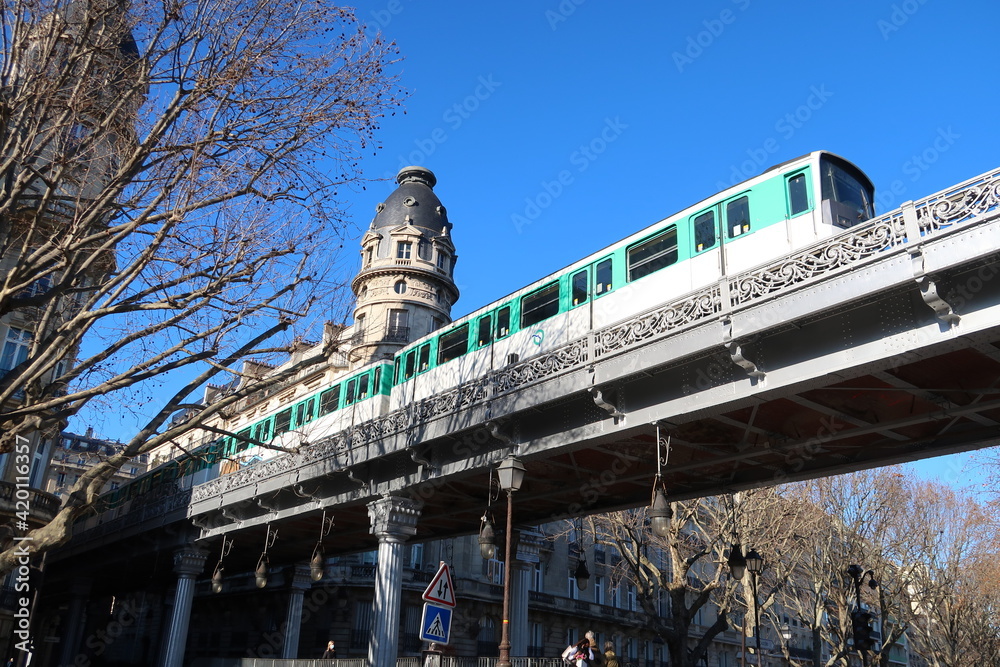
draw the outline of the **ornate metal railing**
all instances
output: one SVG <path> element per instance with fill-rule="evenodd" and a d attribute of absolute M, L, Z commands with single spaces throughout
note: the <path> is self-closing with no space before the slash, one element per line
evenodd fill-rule
<path fill-rule="evenodd" d="M 281 456 L 195 487 L 192 498 L 194 502 L 332 457 L 341 468 L 351 465 L 351 450 L 507 393 L 514 392 L 584 367 L 598 359 L 630 349 L 714 317 L 874 261 L 890 252 L 900 252 L 956 226 L 993 218 L 1000 210 L 1000 168 L 887 213 L 797 252 L 733 276 L 624 321 L 598 330 L 546 353 L 506 367 L 334 435 L 300 453 Z"/>

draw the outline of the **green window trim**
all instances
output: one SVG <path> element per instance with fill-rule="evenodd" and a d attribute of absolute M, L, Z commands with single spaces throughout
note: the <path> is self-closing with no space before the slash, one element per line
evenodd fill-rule
<path fill-rule="evenodd" d="M 559 310 L 559 281 L 554 281 L 521 298 L 521 312 L 520 325 L 522 329 L 527 328 L 557 314 Z"/>
<path fill-rule="evenodd" d="M 627 251 L 628 281 L 631 282 L 676 263 L 678 258 L 677 233 L 676 225 L 672 225 L 662 231 L 630 246 Z"/>
<path fill-rule="evenodd" d="M 438 340 L 438 364 L 444 364 L 463 355 L 468 351 L 469 333 L 469 324 L 467 323 L 447 333 L 440 336 Z"/>

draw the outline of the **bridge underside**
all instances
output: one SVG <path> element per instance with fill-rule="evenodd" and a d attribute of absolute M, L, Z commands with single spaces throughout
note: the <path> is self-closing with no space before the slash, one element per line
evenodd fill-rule
<path fill-rule="evenodd" d="M 636 319 L 614 335 L 637 342 L 586 354 L 547 376 L 531 376 L 513 390 L 454 405 L 413 427 L 368 440 L 313 445 L 320 453 L 263 467 L 259 472 L 197 488 L 164 531 L 120 550 L 121 559 L 107 559 L 116 576 L 127 576 L 133 552 L 181 540 L 176 526 L 195 524 L 199 541 L 214 551 L 223 535 L 237 539 L 227 561 L 228 571 L 253 571 L 269 526 L 280 532 L 269 552 L 272 564 L 306 561 L 319 534 L 321 512 L 334 516 L 335 527 L 325 542 L 327 556 L 375 548 L 366 504 L 385 494 L 406 495 L 424 503 L 415 541 L 475 533 L 492 499 L 492 514 L 501 520 L 506 504 L 490 473 L 504 456 L 515 452 L 528 468 L 524 485 L 514 496 L 515 522 L 526 524 L 648 504 L 657 464 L 657 433 L 670 444 L 663 475 L 670 499 L 683 499 L 827 475 L 996 445 L 1000 442 L 1000 225 L 995 215 L 928 241 L 872 253 L 866 261 L 734 308 L 659 329 L 662 313 Z M 88 540 L 86 532 L 54 559 L 67 560 L 100 544 L 99 529 Z M 149 561 L 137 563 L 137 573 L 148 571 Z"/>

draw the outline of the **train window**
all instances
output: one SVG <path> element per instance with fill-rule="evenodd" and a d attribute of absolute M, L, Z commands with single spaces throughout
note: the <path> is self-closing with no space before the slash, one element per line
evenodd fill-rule
<path fill-rule="evenodd" d="M 339 408 L 340 390 L 340 386 L 338 385 L 323 392 L 320 396 L 320 414 L 325 415 L 335 411 Z"/>
<path fill-rule="evenodd" d="M 273 421 L 270 418 L 257 424 L 254 428 L 254 438 L 260 442 L 268 442 L 271 438 L 271 429 Z"/>
<path fill-rule="evenodd" d="M 521 328 L 525 328 L 542 321 L 558 313 L 559 307 L 559 287 L 558 282 L 554 282 L 522 298 L 521 303 Z"/>
<path fill-rule="evenodd" d="M 346 383 L 346 387 L 344 401 L 345 405 L 349 405 L 355 402 L 357 381 L 356 379 L 352 379 Z"/>
<path fill-rule="evenodd" d="M 400 372 L 402 364 L 402 360 L 400 357 L 396 357 L 394 364 L 394 383 L 397 384 L 400 382 Z"/>
<path fill-rule="evenodd" d="M 610 292 L 613 288 L 612 273 L 613 265 L 611 257 L 598 263 L 595 268 L 595 294 L 599 296 Z"/>
<path fill-rule="evenodd" d="M 729 238 L 734 238 L 750 231 L 750 225 L 749 202 L 748 196 L 743 196 L 727 203 L 726 208 L 726 227 L 728 231 Z"/>
<path fill-rule="evenodd" d="M 509 306 L 506 306 L 497 311 L 497 320 L 496 324 L 497 338 L 502 338 L 506 336 L 510 333 L 510 317 L 511 315 Z"/>
<path fill-rule="evenodd" d="M 857 216 L 856 223 L 870 219 L 873 215 L 871 200 L 865 187 L 861 185 L 856 178 L 840 167 L 826 160 L 823 165 L 822 190 L 823 199 L 832 199 L 848 206 L 856 212 Z"/>
<path fill-rule="evenodd" d="M 412 378 L 415 373 L 416 350 L 412 350 L 405 356 L 404 369 L 404 381 Z"/>
<path fill-rule="evenodd" d="M 244 451 L 250 444 L 251 432 L 249 428 L 241 431 L 237 433 L 237 437 L 236 452 Z"/>
<path fill-rule="evenodd" d="M 482 347 L 492 342 L 492 315 L 486 315 L 479 318 L 478 327 L 477 346 Z"/>
<path fill-rule="evenodd" d="M 373 376 L 373 395 L 381 393 L 380 383 L 382 371 L 382 366 L 378 366 L 374 371 Z"/>
<path fill-rule="evenodd" d="M 295 422 L 297 426 L 300 426 L 311 421 L 314 416 L 314 399 L 310 398 L 296 406 L 295 411 Z"/>
<path fill-rule="evenodd" d="M 422 345 L 419 349 L 419 356 L 417 364 L 417 372 L 421 373 L 429 369 L 430 359 L 430 343 Z"/>
<path fill-rule="evenodd" d="M 468 347 L 468 332 L 469 326 L 466 324 L 458 328 L 441 336 L 439 340 L 439 347 L 438 364 L 442 364 L 466 354 Z"/>
<path fill-rule="evenodd" d="M 712 248 L 716 242 L 716 228 L 714 211 L 710 210 L 696 216 L 693 222 L 696 252 L 700 252 Z"/>
<path fill-rule="evenodd" d="M 275 436 L 279 435 L 291 429 L 291 425 L 292 409 L 290 408 L 276 414 L 275 418 L 274 427 Z"/>
<path fill-rule="evenodd" d="M 585 269 L 573 274 L 571 281 L 571 294 L 572 306 L 575 307 L 586 302 L 589 296 L 589 279 L 587 270 Z"/>
<path fill-rule="evenodd" d="M 805 173 L 800 173 L 789 178 L 787 184 L 789 208 L 789 216 L 797 215 L 808 210 L 808 200 L 806 178 Z"/>
<path fill-rule="evenodd" d="M 629 247 L 627 254 L 628 260 L 628 280 L 632 281 L 650 274 L 676 262 L 678 255 L 676 226 L 672 225 L 662 232 L 656 235 Z"/>
<path fill-rule="evenodd" d="M 369 391 L 370 375 L 366 373 L 357 379 L 357 400 L 362 400 L 369 397 Z"/>

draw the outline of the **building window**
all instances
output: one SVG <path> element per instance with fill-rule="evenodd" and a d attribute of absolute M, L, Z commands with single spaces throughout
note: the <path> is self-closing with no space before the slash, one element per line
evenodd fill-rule
<path fill-rule="evenodd" d="M 504 563 L 496 558 L 492 558 L 487 561 L 484 561 L 486 569 L 485 575 L 491 584 L 499 586 L 503 584 L 504 570 Z"/>
<path fill-rule="evenodd" d="M 567 573 L 567 596 L 569 599 L 576 600 L 579 598 L 579 592 L 574 573 L 571 571 Z"/>
<path fill-rule="evenodd" d="M 544 571 L 543 566 L 540 562 L 536 562 L 534 565 L 532 581 L 532 590 L 539 592 L 543 592 L 544 588 Z"/>
<path fill-rule="evenodd" d="M 423 562 L 423 544 L 415 544 L 410 546 L 410 567 L 414 569 L 421 569 Z"/>
<path fill-rule="evenodd" d="M 27 359 L 32 340 L 32 335 L 30 331 L 13 327 L 8 327 L 7 334 L 2 353 L 0 356 L 0 372 L 5 372 L 9 371 Z"/>
<path fill-rule="evenodd" d="M 480 629 L 477 638 L 477 655 L 494 655 L 498 654 L 499 641 L 497 636 L 496 625 L 492 618 L 485 616 L 480 619 Z"/>
<path fill-rule="evenodd" d="M 594 601 L 603 605 L 605 602 L 605 586 L 604 577 L 599 575 L 595 577 L 594 592 Z"/>
<path fill-rule="evenodd" d="M 373 623 L 373 617 L 372 602 L 359 600 L 355 602 L 354 624 L 352 629 L 351 638 L 351 648 L 356 649 L 366 649 L 370 641 Z"/>
<path fill-rule="evenodd" d="M 406 342 L 409 336 L 408 325 L 408 311 L 404 309 L 392 309 L 389 313 L 387 336 L 387 340 L 398 342 Z"/>
<path fill-rule="evenodd" d="M 406 242 L 398 242 L 397 247 L 397 259 L 404 259 L 408 260 L 411 259 L 412 249 L 412 242 L 404 241 Z"/>
<path fill-rule="evenodd" d="M 407 290 L 407 285 L 405 280 L 398 280 L 394 285 L 394 289 L 395 293 L 400 294 L 405 294 Z"/>
<path fill-rule="evenodd" d="M 635 611 L 637 609 L 636 588 L 633 584 L 628 584 L 626 588 L 626 608 L 631 611 Z"/>
<path fill-rule="evenodd" d="M 443 271 L 447 272 L 448 268 L 449 255 L 443 252 L 439 252 L 437 258 L 437 266 Z"/>

